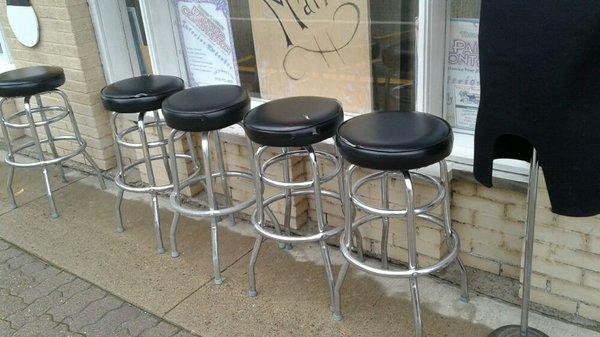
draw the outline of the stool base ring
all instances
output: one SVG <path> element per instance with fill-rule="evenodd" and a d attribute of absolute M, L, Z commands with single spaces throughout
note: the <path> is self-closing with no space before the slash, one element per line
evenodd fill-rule
<path fill-rule="evenodd" d="M 61 141 L 66 142 L 75 142 L 79 144 L 79 147 L 66 155 L 47 160 L 32 162 L 34 163 L 26 163 L 18 162 L 10 157 L 8 154 L 5 156 L 5 160 L 6 164 L 11 166 L 24 168 L 39 167 L 50 165 L 57 164 L 70 159 L 75 156 L 81 154 L 86 147 L 86 143 L 77 139 L 76 137 L 72 136 L 61 136 L 59 137 L 53 137 L 53 141 L 57 143 Z M 18 154 L 22 151 L 28 148 L 33 147 L 38 145 L 35 142 L 31 141 L 17 148 L 12 151 L 12 157 Z M 49 139 L 43 139 L 38 143 L 43 144 L 49 143 Z"/>
<path fill-rule="evenodd" d="M 258 233 L 262 236 L 281 243 L 308 243 L 324 241 L 331 237 L 335 236 L 342 232 L 345 228 L 341 227 L 337 227 L 324 232 L 306 236 L 290 236 L 278 234 L 271 232 L 258 222 L 258 210 L 256 210 L 252 213 L 251 222 Z M 275 202 L 286 198 L 286 194 L 280 193 L 282 194 L 277 194 L 268 198 L 263 201 L 263 206 L 265 209 Z M 326 190 L 321 190 L 321 195 L 340 200 L 340 196 L 338 193 Z M 309 195 L 313 195 L 315 191 L 309 190 L 299 190 L 291 192 L 291 196 Z"/>
<path fill-rule="evenodd" d="M 171 184 L 159 186 L 137 187 L 131 185 L 125 181 L 124 176 L 126 172 L 130 170 L 139 165 L 145 164 L 145 159 L 141 159 L 136 161 L 131 164 L 124 167 L 122 172 L 118 172 L 115 176 L 114 182 L 119 188 L 128 192 L 140 193 L 164 192 L 173 188 L 173 185 Z M 150 161 L 164 160 L 164 157 L 160 154 L 151 157 Z M 190 159 L 191 157 L 185 154 L 177 154 L 175 158 L 184 159 Z"/>
<path fill-rule="evenodd" d="M 458 255 L 460 246 L 460 241 L 458 236 L 454 230 L 452 230 L 450 236 L 446 239 L 448 244 L 451 248 L 448 253 L 433 265 L 427 267 L 419 268 L 412 270 L 394 270 L 382 269 L 368 265 L 362 261 L 351 252 L 349 248 L 344 245 L 346 232 L 343 232 L 340 238 L 340 250 L 349 263 L 358 268 L 366 272 L 379 276 L 397 278 L 408 278 L 416 276 L 427 275 L 433 272 L 443 269 L 454 261 Z M 368 215 L 354 222 L 352 227 L 355 231 L 359 226 L 367 223 L 371 221 L 383 218 L 383 216 Z M 443 226 L 443 224 L 434 222 L 438 218 L 424 214 L 418 214 L 416 217 L 438 225 Z"/>
<path fill-rule="evenodd" d="M 495 330 L 488 335 L 488 337 L 522 337 L 521 331 L 521 327 L 518 325 L 507 325 L 509 326 L 504 326 Z M 549 337 L 548 335 L 536 329 L 529 327 L 527 330 L 527 337 Z"/>
<path fill-rule="evenodd" d="M 208 210 L 197 210 L 184 206 L 176 196 L 176 192 L 170 193 L 170 203 L 174 210 L 186 216 L 199 218 L 204 217 L 218 217 L 230 215 L 250 207 L 255 203 L 255 197 L 242 202 L 230 207 L 220 209 L 216 209 L 212 211 Z M 234 177 L 246 179 L 253 182 L 254 178 L 250 173 L 236 171 L 224 171 L 222 176 L 227 177 Z M 195 177 L 189 178 L 184 182 L 180 183 L 180 190 L 196 182 L 206 180 L 205 176 L 199 176 Z M 211 175 L 213 179 L 221 177 L 221 172 L 216 172 Z"/>

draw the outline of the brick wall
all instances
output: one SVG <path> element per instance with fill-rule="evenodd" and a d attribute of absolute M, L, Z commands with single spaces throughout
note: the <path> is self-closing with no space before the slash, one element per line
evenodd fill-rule
<path fill-rule="evenodd" d="M 18 42 L 8 24 L 6 13 L 6 0 L 0 0 L 0 19 L 16 68 L 37 65 L 51 65 L 63 67 L 67 79 L 62 88 L 69 97 L 81 132 L 88 145 L 88 151 L 103 170 L 113 167 L 115 163 L 112 139 L 107 113 L 101 105 L 99 93 L 105 82 L 87 2 L 83 0 L 32 0 L 31 2 L 38 17 L 40 28 L 40 41 L 34 48 L 27 48 Z M 71 126 L 65 118 L 62 122 L 52 125 L 53 134 L 57 135 L 71 133 Z M 72 144 L 56 142 L 60 154 L 73 148 Z M 44 98 L 44 104 L 54 103 L 59 101 L 52 97 Z M 83 156 L 78 156 L 74 159 L 82 162 Z"/>

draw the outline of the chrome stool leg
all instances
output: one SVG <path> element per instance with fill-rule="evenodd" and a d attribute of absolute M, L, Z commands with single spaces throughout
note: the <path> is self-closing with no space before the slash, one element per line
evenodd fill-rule
<path fill-rule="evenodd" d="M 145 128 L 144 117 L 145 113 L 140 113 L 138 119 L 138 130 L 141 142 L 148 179 L 151 186 L 156 186 L 155 178 L 151 160 Z M 162 237 L 159 213 L 158 197 L 156 191 L 150 191 L 154 228 L 155 226 L 155 232 L 157 248 L 158 253 L 161 254 L 165 252 Z"/>
<path fill-rule="evenodd" d="M 253 176 L 254 176 L 256 199 L 256 205 L 257 223 L 264 223 L 263 189 L 264 190 L 262 179 L 262 174 L 260 164 L 260 158 L 254 152 L 251 140 L 247 137 L 248 148 L 253 151 L 250 154 L 250 162 Z M 248 285 L 249 289 L 248 293 L 249 297 L 257 297 L 257 292 L 255 282 L 255 266 L 261 246 L 263 240 L 262 236 L 257 234 L 249 262 L 248 271 Z"/>
<path fill-rule="evenodd" d="M 157 122 L 155 125 L 155 127 L 158 137 L 161 142 L 160 149 L 161 147 L 161 152 L 166 173 L 170 183 L 172 183 L 172 177 L 167 148 L 163 131 L 161 124 Z M 160 117 L 156 109 L 153 114 L 155 121 L 159 121 Z"/>
<path fill-rule="evenodd" d="M 382 266 L 384 269 L 388 269 L 388 248 L 389 226 L 389 217 L 384 216 L 382 219 L 382 228 L 381 251 Z M 389 197 L 388 174 L 384 173 L 381 178 L 381 189 L 382 207 L 385 209 L 389 209 Z"/>
<path fill-rule="evenodd" d="M 291 236 L 291 217 L 292 199 L 291 188 L 285 188 L 285 198 L 284 221 L 284 228 L 286 232 L 286 235 Z M 290 165 L 289 160 L 283 160 L 283 178 L 284 182 L 289 183 L 291 182 L 290 175 Z M 284 248 L 288 249 L 292 249 L 293 247 L 291 243 L 284 244 Z M 282 149 L 282 153 L 286 154 L 290 151 L 288 147 Z"/>
<path fill-rule="evenodd" d="M 55 158 L 58 158 L 58 154 L 51 131 L 49 124 L 44 124 L 44 129 L 48 142 L 51 151 Z M 36 101 L 39 109 L 39 113 L 41 118 L 43 122 L 47 122 L 48 120 L 46 115 L 44 109 L 43 103 L 40 95 L 35 95 Z M 56 164 L 58 168 L 63 182 L 68 182 L 63 168 L 60 162 Z"/>
<path fill-rule="evenodd" d="M 3 134 L 7 153 L 6 156 L 7 159 L 14 161 L 12 149 L 12 145 L 8 129 L 5 123 L 5 119 L 3 111 L 3 106 L 7 99 L 3 97 L 0 101 L 0 127 Z M 7 191 L 9 206 L 11 210 L 17 207 L 14 194 L 13 188 L 12 188 L 14 176 L 14 166 L 8 164 L 7 185 Z"/>
<path fill-rule="evenodd" d="M 31 110 L 30 102 L 31 96 L 26 96 L 28 97 L 24 97 L 24 107 L 26 116 L 29 124 L 29 128 L 37 151 L 40 162 L 44 162 L 45 158 L 41 144 L 38 136 L 34 119 L 32 115 Z M 53 198 L 52 191 L 50 184 L 48 172 L 45 164 L 42 168 L 42 172 L 44 177 L 45 183 L 45 187 L 48 199 L 51 215 L 52 218 L 58 218 L 59 216 L 55 203 Z"/>
<path fill-rule="evenodd" d="M 451 200 L 450 200 L 452 192 L 449 182 L 450 183 L 446 160 L 442 160 L 439 164 L 440 170 L 440 176 L 446 192 L 443 203 L 443 212 L 446 236 L 446 240 L 451 237 L 452 226 L 451 207 Z M 459 254 L 455 260 L 455 261 L 460 271 L 460 275 L 461 279 L 460 283 L 462 292 L 460 300 L 465 303 L 469 303 L 469 298 L 468 277 L 466 269 Z"/>
<path fill-rule="evenodd" d="M 60 90 L 53 91 L 58 94 L 62 97 L 65 107 L 68 111 L 69 118 L 72 126 L 74 135 L 78 142 L 82 148 L 81 152 L 85 159 L 89 162 L 92 167 L 99 182 L 99 184 L 102 190 L 106 190 L 106 186 L 100 169 L 95 162 L 92 157 L 86 150 L 86 143 L 82 136 L 78 127 L 78 124 L 75 118 L 73 110 L 66 94 Z"/>
<path fill-rule="evenodd" d="M 217 157 L 217 161 L 220 179 L 226 201 L 226 207 L 233 207 L 233 202 L 230 189 L 225 176 L 225 165 L 223 156 L 223 152 L 221 142 L 220 134 L 218 130 L 214 131 L 215 137 L 215 145 Z M 235 214 L 231 213 L 229 216 L 232 226 L 235 226 Z"/>
<path fill-rule="evenodd" d="M 180 185 L 175 146 L 175 137 L 177 133 L 177 130 L 172 130 L 169 136 L 168 143 L 168 156 L 170 161 L 171 173 L 171 180 L 173 184 L 173 188 L 172 195 L 177 197 L 180 193 Z M 170 228 L 169 236 L 171 247 L 171 256 L 176 259 L 180 254 L 177 248 L 177 244 L 176 240 L 177 228 L 180 218 L 180 212 L 174 209 L 174 214 Z M 187 132 L 186 137 L 188 144 L 190 154 L 194 152 L 195 150 L 191 135 Z M 198 164 L 193 154 L 193 158 L 194 172 L 198 169 Z"/>
<path fill-rule="evenodd" d="M 177 163 L 177 154 L 175 148 L 176 136 L 178 132 L 177 130 L 172 130 L 168 140 L 168 156 L 170 161 L 171 173 L 171 180 L 173 184 L 172 198 L 179 196 L 181 192 L 179 175 Z M 169 235 L 171 246 L 171 256 L 176 259 L 180 254 L 177 248 L 177 241 L 176 239 L 178 226 L 181 214 L 177 209 L 174 209 L 174 216 L 171 223 Z M 197 172 L 199 169 L 199 163 L 196 155 L 195 144 L 191 133 L 187 132 L 185 134 L 188 150 L 188 155 L 192 163 L 193 172 Z"/>
<path fill-rule="evenodd" d="M 324 213 L 322 207 L 320 179 L 321 179 L 316 155 L 312 146 L 306 146 L 306 150 L 308 151 L 309 159 L 311 165 L 313 182 L 314 194 L 317 219 L 318 228 L 320 233 L 324 233 L 326 231 L 325 226 Z M 329 251 L 325 240 L 320 240 L 319 242 L 322 256 L 325 267 L 325 271 L 330 293 L 330 310 L 333 310 L 335 300 L 334 295 L 334 288 L 335 284 Z"/>
<path fill-rule="evenodd" d="M 413 186 L 410 172 L 403 171 L 406 200 L 407 214 L 406 214 L 408 249 L 408 266 L 409 270 L 414 271 L 417 267 L 416 228 L 414 206 L 414 197 Z M 422 323 L 420 305 L 418 283 L 417 276 L 413 275 L 409 280 L 413 307 L 413 312 L 415 337 L 422 337 Z"/>
<path fill-rule="evenodd" d="M 343 196 L 347 191 L 344 181 L 344 170 L 345 164 L 344 160 L 341 156 L 337 147 L 335 147 L 336 158 L 337 157 L 341 164 L 340 174 L 338 176 L 338 191 L 340 191 L 341 200 L 342 204 L 342 211 L 345 218 L 347 211 L 353 220 L 355 216 L 355 209 L 352 207 L 348 210 L 345 209 Z M 361 260 L 364 261 L 364 256 L 362 235 L 358 229 L 355 229 L 353 235 L 353 240 L 354 248 L 357 252 Z"/>
<path fill-rule="evenodd" d="M 350 196 L 351 187 L 350 182 L 350 168 L 346 168 L 345 162 L 342 158 L 342 166 L 340 174 L 342 181 L 340 190 L 342 191 L 341 199 L 344 217 L 344 234 L 340 240 L 340 246 L 344 246 L 348 251 L 352 249 L 353 236 L 360 233 L 358 229 L 353 229 L 352 225 L 354 221 L 355 213 L 353 205 Z M 336 321 L 341 321 L 343 317 L 341 310 L 341 289 L 349 268 L 350 264 L 348 260 L 344 260 L 343 264 L 338 274 L 335 285 L 334 292 L 334 305 L 332 314 L 332 318 Z M 360 237 L 361 242 L 359 254 L 360 261 L 364 261 L 364 256 L 362 250 L 362 237 Z"/>
<path fill-rule="evenodd" d="M 110 119 L 112 131 L 115 138 L 114 144 L 116 157 L 117 166 L 117 170 L 115 180 L 120 176 L 124 175 L 124 171 L 122 155 L 121 148 L 118 142 L 118 132 L 116 124 L 116 119 L 118 115 L 116 112 L 113 112 Z M 117 226 L 116 230 L 119 234 L 125 231 L 123 224 L 122 207 L 123 196 L 125 191 L 123 188 L 118 187 L 119 190 L 117 195 L 116 204 L 116 220 Z"/>

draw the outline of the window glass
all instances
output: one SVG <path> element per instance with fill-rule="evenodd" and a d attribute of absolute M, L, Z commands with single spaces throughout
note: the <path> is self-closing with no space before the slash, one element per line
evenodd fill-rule
<path fill-rule="evenodd" d="M 446 69 L 444 89 L 444 116 L 457 131 L 472 133 L 475 127 L 476 117 L 480 99 L 479 56 L 478 34 L 479 28 L 479 17 L 481 0 L 449 0 L 449 14 L 446 56 Z"/>
<path fill-rule="evenodd" d="M 267 99 L 304 95 L 315 95 L 332 97 L 340 100 L 349 114 L 394 109 L 415 110 L 415 19 L 419 13 L 417 0 L 379 0 L 375 1 L 353 0 L 227 0 L 172 0 L 177 17 L 184 59 L 187 64 L 188 80 L 191 85 L 202 85 L 217 82 L 237 82 L 250 91 L 253 97 Z"/>

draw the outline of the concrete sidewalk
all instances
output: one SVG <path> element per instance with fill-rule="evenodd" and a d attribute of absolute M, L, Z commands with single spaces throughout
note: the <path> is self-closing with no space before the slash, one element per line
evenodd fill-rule
<path fill-rule="evenodd" d="M 179 247 L 181 258 L 170 258 L 168 240 L 165 240 L 167 254 L 157 255 L 154 249 L 154 240 L 149 203 L 144 195 L 125 195 L 132 197 L 124 202 L 125 233 L 116 233 L 114 207 L 116 190 L 111 183 L 107 191 L 100 191 L 94 178 L 68 169 L 69 184 L 54 184 L 56 202 L 61 218 L 50 219 L 39 171 L 18 169 L 14 189 L 18 194 L 19 208 L 9 211 L 4 188 L 0 189 L 0 238 L 5 240 L 92 284 L 117 297 L 167 321 L 201 336 L 412 336 L 412 312 L 407 281 L 376 278 L 354 270 L 350 271 L 343 290 L 344 321 L 332 322 L 328 306 L 328 296 L 320 254 L 317 245 L 298 245 L 292 250 L 282 250 L 270 241 L 264 244 L 257 262 L 257 276 L 258 298 L 247 298 L 246 272 L 249 256 L 254 240 L 254 233 L 250 225 L 240 220 L 235 228 L 222 221 L 220 237 L 222 266 L 225 283 L 220 286 L 213 285 L 211 276 L 209 222 L 182 218 L 179 228 Z M 425 277 L 420 281 L 425 335 L 430 337 L 455 336 L 486 336 L 495 327 L 518 322 L 521 314 L 518 307 L 485 296 L 472 295 L 470 304 L 459 303 L 459 288 L 435 278 Z M 569 337 L 600 337 L 600 333 L 536 313 L 531 313 L 531 325 L 554 336 Z M 161 214 L 165 239 L 173 213 L 163 207 Z M 336 274 L 341 262 L 341 255 L 334 250 L 333 258 Z M 6 169 L 3 162 L 0 166 L 0 178 L 4 182 Z M 167 200 L 161 200 L 163 206 L 167 206 Z"/>

